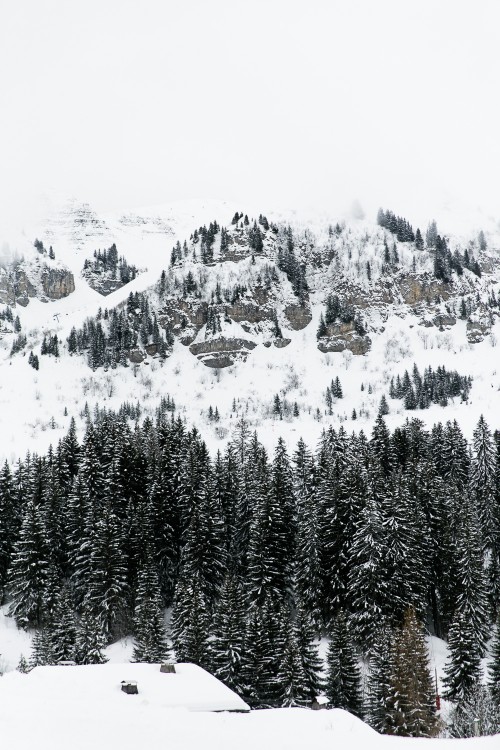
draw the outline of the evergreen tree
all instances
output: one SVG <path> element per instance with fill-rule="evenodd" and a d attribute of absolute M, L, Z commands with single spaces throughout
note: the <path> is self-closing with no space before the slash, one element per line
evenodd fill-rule
<path fill-rule="evenodd" d="M 325 691 L 330 703 L 337 708 L 341 708 L 362 717 L 362 709 L 361 675 L 357 657 L 353 647 L 345 615 L 341 610 L 335 620 L 329 645 L 327 657 L 327 673 L 325 685 Z"/>
<path fill-rule="evenodd" d="M 102 664 L 108 661 L 107 657 L 103 653 L 106 643 L 106 636 L 103 630 L 101 619 L 94 615 L 91 608 L 87 606 L 83 610 L 77 631 L 75 651 L 76 660 L 78 664 Z"/>
<path fill-rule="evenodd" d="M 492 695 L 498 707 L 500 708 L 500 616 L 499 616 L 496 629 L 496 633 L 493 641 L 491 653 L 491 661 L 488 669 L 489 685 Z"/>
<path fill-rule="evenodd" d="M 318 505 L 316 495 L 316 483 L 314 459 L 301 438 L 293 459 L 294 465 L 294 489 L 297 502 L 297 511 L 296 515 L 297 525 L 295 564 L 294 575 L 296 599 L 308 614 L 318 633 L 321 627 L 321 614 L 320 599 L 321 575 L 319 549 L 319 532 Z"/>
<path fill-rule="evenodd" d="M 473 433 L 474 456 L 471 466 L 471 488 L 476 496 L 484 542 L 490 547 L 495 536 L 494 518 L 495 510 L 495 482 L 497 467 L 496 463 L 497 459 L 495 447 L 491 433 L 482 414 Z"/>
<path fill-rule="evenodd" d="M 136 603 L 134 613 L 134 644 L 133 661 L 157 663 L 169 658 L 169 652 L 166 640 L 164 621 L 164 614 L 161 601 L 158 576 L 153 560 L 152 551 L 148 549 L 145 556 L 145 561 L 138 575 L 136 595 Z"/>
<path fill-rule="evenodd" d="M 229 574 L 224 580 L 214 618 L 213 635 L 210 645 L 211 662 L 215 676 L 239 694 L 245 692 L 245 686 L 242 671 L 242 664 L 243 644 L 245 629 L 245 613 L 243 603 L 243 590 L 240 582 L 234 574 Z"/>
<path fill-rule="evenodd" d="M 185 662 L 191 662 L 206 667 L 209 663 L 209 646 L 210 618 L 209 609 L 204 594 L 204 586 L 199 571 L 194 571 L 188 576 L 179 578 L 176 588 L 173 606 L 171 626 L 171 632 L 174 649 L 178 661 Z"/>
<path fill-rule="evenodd" d="M 277 676 L 280 692 L 280 701 L 283 706 L 295 706 L 306 705 L 309 700 L 309 693 L 303 668 L 296 631 L 288 620 L 285 630 L 285 642 Z"/>
<path fill-rule="evenodd" d="M 429 668 L 427 648 L 421 626 L 415 616 L 414 610 L 410 608 L 406 613 L 402 627 L 395 635 L 391 661 L 392 669 L 390 680 L 387 720 L 387 733 L 396 735 L 414 737 L 432 737 L 436 730 L 435 699 L 432 679 Z"/>
<path fill-rule="evenodd" d="M 448 637 L 449 659 L 445 666 L 445 676 L 443 682 L 445 686 L 444 697 L 449 700 L 463 700 L 481 681 L 481 650 L 472 624 L 466 617 L 463 611 L 458 609 L 452 622 Z"/>
<path fill-rule="evenodd" d="M 390 627 L 383 622 L 377 627 L 374 639 L 374 644 L 369 662 L 369 675 L 367 685 L 366 720 L 375 730 L 381 733 L 386 733 L 389 705 L 389 699 L 391 692 L 391 677 L 393 669 L 392 665 L 393 635 Z"/>
<path fill-rule="evenodd" d="M 42 623 L 49 572 L 50 554 L 47 544 L 47 534 L 41 509 L 31 498 L 26 502 L 21 529 L 18 540 L 15 545 L 9 579 L 9 588 L 13 600 L 10 606 L 9 614 L 14 617 L 18 626 L 23 627 L 38 626 Z"/>
<path fill-rule="evenodd" d="M 359 516 L 349 555 L 349 565 L 348 596 L 350 601 L 352 634 L 358 645 L 368 653 L 372 647 L 376 626 L 383 614 L 387 611 L 388 599 L 388 591 L 387 580 L 385 574 L 386 550 L 380 509 L 376 494 L 380 489 L 379 482 L 374 479 L 370 494 Z"/>

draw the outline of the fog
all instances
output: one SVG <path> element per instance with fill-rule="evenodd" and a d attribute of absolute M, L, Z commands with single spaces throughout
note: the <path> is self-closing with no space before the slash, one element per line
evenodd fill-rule
<path fill-rule="evenodd" d="M 0 221 L 21 221 L 41 210 L 48 192 L 79 197 L 103 211 L 200 197 L 247 201 L 254 205 L 298 208 L 315 204 L 334 211 L 357 200 L 369 214 L 381 204 L 420 222 L 432 215 L 439 202 L 480 209 L 499 218 L 500 118 L 498 83 L 500 72 L 500 5 L 497 0 L 306 0 L 17 0 L 0 2 Z"/>

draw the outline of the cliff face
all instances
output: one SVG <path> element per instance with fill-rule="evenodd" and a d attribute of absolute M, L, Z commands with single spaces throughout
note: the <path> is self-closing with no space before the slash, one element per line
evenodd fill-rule
<path fill-rule="evenodd" d="M 69 270 L 47 269 L 42 274 L 42 285 L 45 295 L 51 300 L 57 300 L 68 296 L 75 290 L 75 286 L 73 274 Z"/>
<path fill-rule="evenodd" d="M 37 298 L 44 302 L 61 299 L 68 296 L 75 290 L 74 276 L 67 268 L 55 268 L 39 262 L 31 263 L 21 262 L 7 269 L 0 269 L 0 304 L 13 306 L 17 304 L 26 307 L 29 303 L 30 299 Z"/>

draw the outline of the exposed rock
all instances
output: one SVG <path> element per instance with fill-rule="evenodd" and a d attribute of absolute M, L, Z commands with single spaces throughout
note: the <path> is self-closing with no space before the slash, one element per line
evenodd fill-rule
<path fill-rule="evenodd" d="M 274 342 L 274 346 L 277 348 L 283 348 L 287 346 L 291 343 L 291 339 L 287 338 L 283 338 L 279 339 L 275 339 Z"/>
<path fill-rule="evenodd" d="M 439 298 L 444 300 L 449 298 L 453 291 L 452 284 L 438 280 L 430 276 L 423 276 L 419 277 L 413 276 L 403 277 L 399 282 L 399 288 L 404 302 L 409 305 L 415 305 L 421 302 L 431 304 Z"/>
<path fill-rule="evenodd" d="M 249 352 L 255 348 L 257 344 L 252 341 L 239 338 L 221 336 L 216 338 L 212 338 L 204 341 L 191 344 L 190 349 L 191 353 L 196 356 L 204 364 L 209 367 L 218 368 L 223 368 L 232 365 L 238 360 L 245 360 Z"/>
<path fill-rule="evenodd" d="M 125 285 L 120 279 L 113 278 L 102 276 L 95 274 L 83 274 L 89 286 L 95 291 L 104 296 L 107 296 Z"/>
<path fill-rule="evenodd" d="M 56 300 L 66 297 L 75 290 L 75 286 L 73 274 L 69 270 L 63 269 L 55 269 L 46 267 L 42 272 L 41 280 L 43 289 L 46 295 L 49 299 Z"/>
<path fill-rule="evenodd" d="M 194 331 L 193 340 L 198 332 L 207 321 L 208 303 L 203 301 L 193 300 L 189 302 L 181 297 L 167 300 L 164 307 L 159 311 L 158 318 L 159 324 L 164 327 L 168 327 L 179 334 L 185 329 L 189 327 Z M 185 334 L 191 336 L 191 330 Z"/>
<path fill-rule="evenodd" d="M 437 314 L 433 319 L 433 323 L 436 327 L 441 328 L 448 328 L 456 324 L 456 319 L 453 315 L 447 314 Z"/>
<path fill-rule="evenodd" d="M 330 339 L 326 338 L 320 338 L 318 345 L 318 349 L 324 353 L 331 352 L 341 352 L 347 349 L 355 355 L 364 355 L 370 350 L 371 344 L 371 339 L 367 336 L 361 336 L 355 333 L 347 334 L 343 337 L 334 338 Z"/>
<path fill-rule="evenodd" d="M 341 352 L 347 349 L 356 355 L 362 355 L 367 353 L 371 346 L 371 339 L 366 335 L 361 335 L 356 332 L 354 328 L 354 322 L 344 323 L 334 324 L 327 326 L 327 335 L 319 339 L 318 344 L 318 349 L 323 352 Z"/>
<path fill-rule="evenodd" d="M 250 301 L 239 300 L 239 301 L 226 307 L 226 314 L 234 321 L 240 323 L 243 321 L 251 323 L 258 323 L 267 320 L 269 321 L 273 319 L 274 311 L 274 307 L 268 304 Z"/>
<path fill-rule="evenodd" d="M 128 352 L 128 357 L 131 363 L 139 364 L 142 363 L 145 358 L 145 354 L 139 349 L 133 349 Z"/>
<path fill-rule="evenodd" d="M 298 304 L 291 304 L 284 308 L 284 314 L 292 329 L 295 330 L 302 330 L 312 321 L 312 315 L 309 306 L 302 306 Z"/>
<path fill-rule="evenodd" d="M 0 304 L 13 306 L 15 303 L 15 298 L 14 287 L 11 280 L 10 275 L 5 268 L 0 268 Z"/>
<path fill-rule="evenodd" d="M 12 305 L 18 304 L 25 307 L 29 304 L 30 298 L 37 298 L 45 302 L 49 300 L 57 300 L 67 296 L 75 290 L 73 274 L 69 270 L 62 268 L 52 268 L 43 263 L 35 263 L 24 267 L 18 264 L 13 267 L 8 271 L 0 268 L 0 303 Z"/>

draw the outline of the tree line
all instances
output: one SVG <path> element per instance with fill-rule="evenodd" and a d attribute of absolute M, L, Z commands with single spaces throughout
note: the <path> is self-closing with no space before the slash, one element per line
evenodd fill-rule
<path fill-rule="evenodd" d="M 177 658 L 206 666 L 254 706 L 307 704 L 324 688 L 330 703 L 363 716 L 381 731 L 418 736 L 432 735 L 437 725 L 423 627 L 449 640 L 450 658 L 446 666 L 445 695 L 463 708 L 481 688 L 481 660 L 500 609 L 500 432 L 492 433 L 482 417 L 469 446 L 456 422 L 438 423 L 428 432 L 416 418 L 390 433 L 381 415 L 369 436 L 327 428 L 313 453 L 301 439 L 291 457 L 280 438 L 271 457 L 242 419 L 225 451 L 212 457 L 196 429 L 189 430 L 165 399 L 154 418 L 132 423 L 126 415 L 99 410 L 88 420 L 82 442 L 78 440 L 74 421 L 65 437 L 44 456 L 29 454 L 13 468 L 6 463 L 0 473 L 0 595 L 20 627 L 36 628 L 34 664 L 71 659 L 83 664 L 102 661 L 104 646 L 119 636 L 134 634 L 136 660 L 157 661 L 168 656 L 163 608 L 171 608 L 170 639 Z M 497 634 L 488 695 L 493 706 L 499 706 L 500 646 Z M 330 637 L 326 674 L 322 675 L 316 640 L 322 635 Z M 366 661 L 369 678 L 362 682 L 358 660 Z"/>

